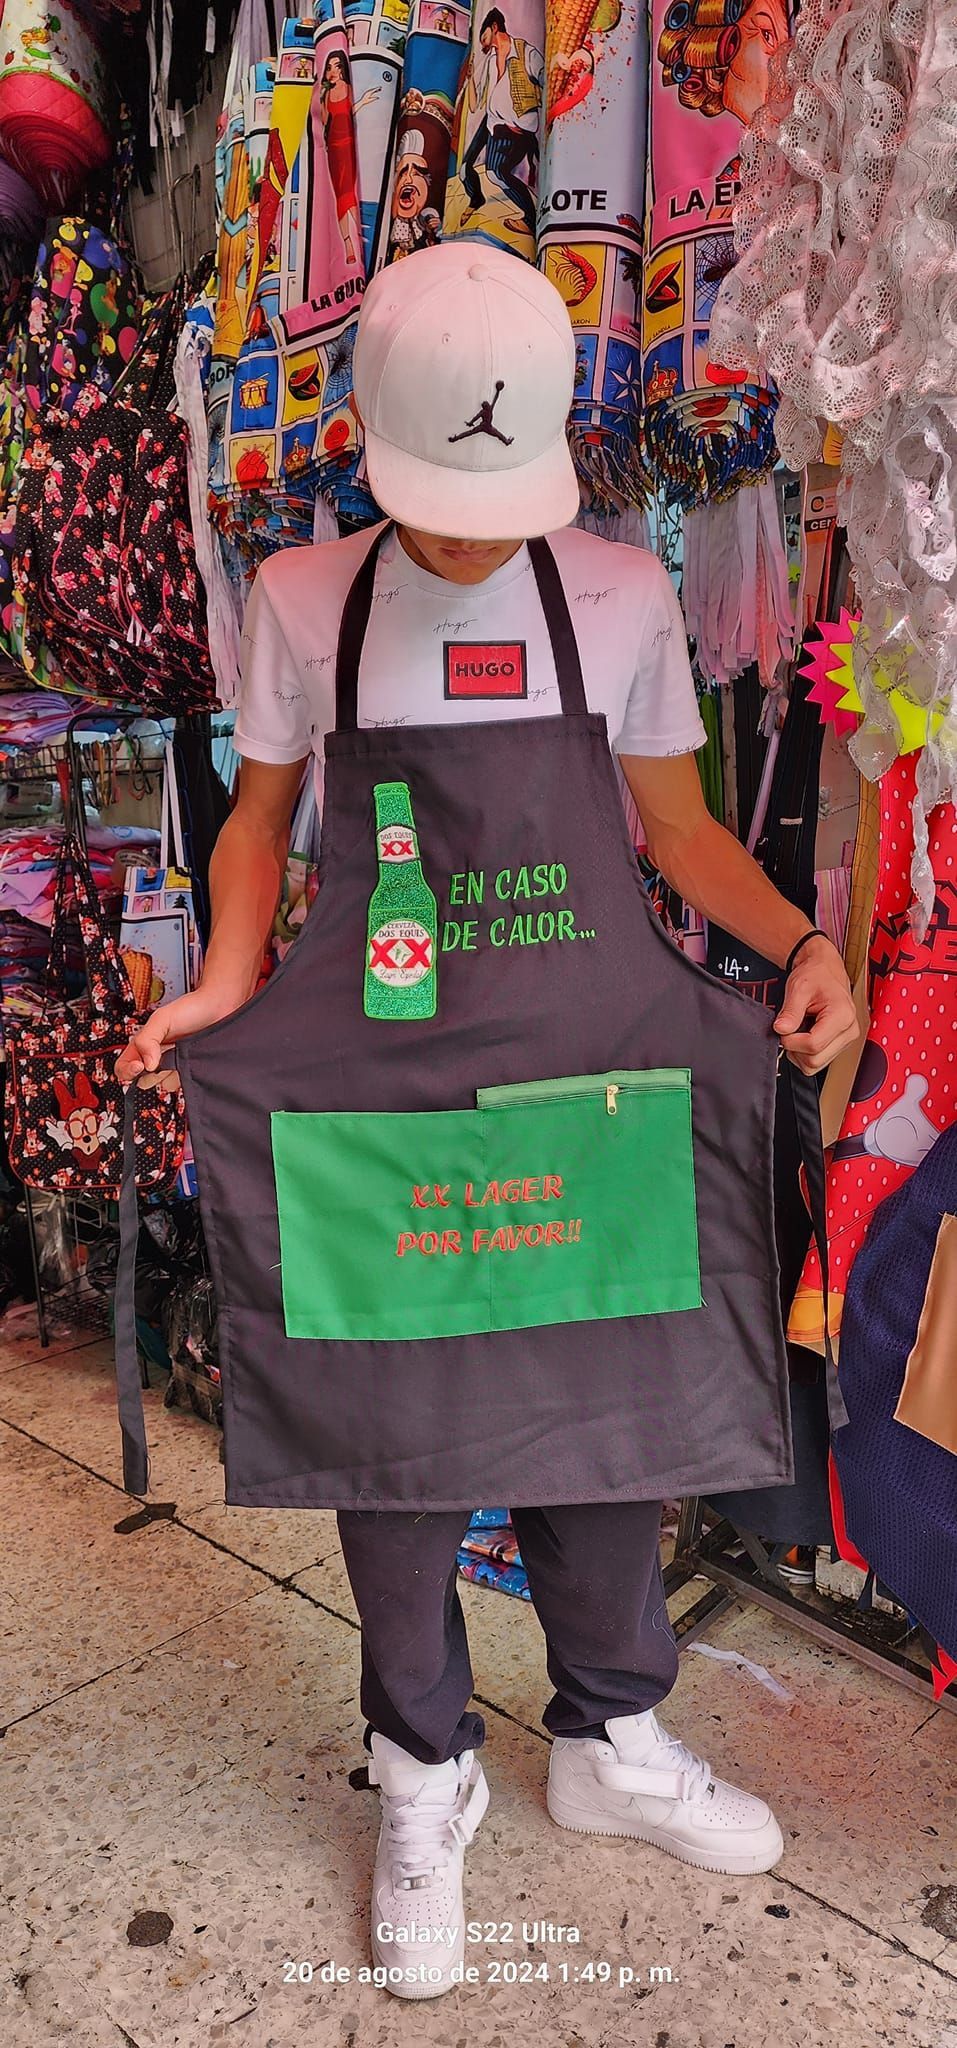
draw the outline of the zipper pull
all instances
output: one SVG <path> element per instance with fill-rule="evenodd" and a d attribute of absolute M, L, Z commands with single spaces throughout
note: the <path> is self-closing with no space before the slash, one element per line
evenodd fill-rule
<path fill-rule="evenodd" d="M 606 1086 L 606 1110 L 609 1115 L 613 1115 L 617 1114 L 617 1098 L 619 1091 L 619 1084 L 611 1083 Z"/>

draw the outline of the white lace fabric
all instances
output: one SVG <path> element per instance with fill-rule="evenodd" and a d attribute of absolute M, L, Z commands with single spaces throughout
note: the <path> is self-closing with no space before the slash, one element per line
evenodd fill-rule
<path fill-rule="evenodd" d="M 794 628 L 786 552 L 778 518 L 775 484 L 769 478 L 718 503 L 706 505 L 684 514 L 682 602 L 689 633 L 695 638 L 700 670 L 723 685 L 755 661 L 763 687 L 773 689 L 781 662 L 792 653 Z"/>
<path fill-rule="evenodd" d="M 863 773 L 881 773 L 898 751 L 897 726 L 886 698 L 889 674 L 941 719 L 919 763 L 913 877 L 921 927 L 933 904 L 933 878 L 927 858 L 927 811 L 936 801 L 957 799 L 957 0 L 804 0 L 791 49 L 775 66 L 769 98 L 742 145 L 742 190 L 734 218 L 739 261 L 722 286 L 712 320 L 712 351 L 731 368 L 774 377 L 781 393 L 775 432 L 784 459 L 796 469 L 820 455 L 826 421 L 840 426 L 844 439 L 838 513 L 845 526 L 864 618 L 853 656 L 866 719 L 851 749 Z"/>

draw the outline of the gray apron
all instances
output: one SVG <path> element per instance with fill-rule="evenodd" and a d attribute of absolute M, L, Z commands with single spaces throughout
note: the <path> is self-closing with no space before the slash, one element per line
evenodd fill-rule
<path fill-rule="evenodd" d="M 527 1505 L 677 1497 L 793 1480 L 787 1376 L 772 1217 L 772 1153 L 777 1047 L 766 1010 L 712 979 L 672 944 L 651 908 L 628 836 L 604 717 L 588 713 L 576 637 L 554 559 L 544 541 L 529 546 L 561 683 L 561 716 L 383 730 L 357 729 L 358 675 L 380 540 L 364 562 L 346 605 L 339 644 L 336 731 L 328 737 L 319 896 L 287 960 L 252 1002 L 179 1048 L 220 1323 L 227 1503 L 294 1507 L 467 1508 L 484 1499 Z M 412 863 L 417 914 L 387 918 L 375 893 L 395 858 Z M 427 971 L 434 977 L 434 1014 L 402 1014 L 402 990 Z M 411 826 L 380 833 L 382 791 L 407 794 Z M 126 1435 L 129 1475 L 146 1470 L 136 1417 Z M 397 1007 L 367 1000 L 377 974 Z"/>

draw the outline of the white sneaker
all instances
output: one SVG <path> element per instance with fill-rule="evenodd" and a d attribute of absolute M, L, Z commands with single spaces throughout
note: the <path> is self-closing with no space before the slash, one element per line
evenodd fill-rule
<path fill-rule="evenodd" d="M 605 1722 L 608 1740 L 555 1738 L 551 1752 L 547 1794 L 548 1812 L 558 1824 L 571 1829 L 609 1835 L 637 1837 L 698 1868 L 734 1875 L 756 1874 L 771 1869 L 783 1855 L 784 1841 L 778 1824 L 766 1803 L 713 1776 L 711 1766 L 661 1729 L 653 1712 L 617 1717 Z"/>
<path fill-rule="evenodd" d="M 373 1879 L 372 1944 L 374 1964 L 391 1972 L 387 1988 L 399 1997 L 418 1999 L 438 1996 L 453 1987 L 453 1966 L 463 1961 L 465 1941 L 463 1886 L 464 1853 L 488 1807 L 489 1793 L 485 1775 L 472 1750 L 441 1765 L 424 1765 L 391 1740 L 374 1732 L 368 1780 L 380 1790 L 382 1820 Z"/>

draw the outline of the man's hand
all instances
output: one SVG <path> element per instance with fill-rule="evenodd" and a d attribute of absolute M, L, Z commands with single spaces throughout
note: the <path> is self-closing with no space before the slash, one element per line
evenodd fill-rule
<path fill-rule="evenodd" d="M 210 866 L 212 933 L 200 987 L 156 1010 L 139 1029 L 115 1066 L 116 1077 L 123 1087 L 159 1069 L 165 1051 L 180 1040 L 230 1016 L 252 997 L 259 979 L 264 950 L 273 925 L 287 853 L 291 813 L 301 785 L 306 760 L 281 765 L 245 760 L 242 765 L 237 804 L 219 835 Z"/>
<path fill-rule="evenodd" d="M 742 845 L 707 813 L 693 755 L 670 757 L 621 756 L 621 765 L 645 829 L 650 855 L 666 879 L 692 905 L 773 962 L 784 964 L 809 922 L 802 912 L 780 895 Z M 825 937 L 815 937 L 803 946 L 787 984 L 783 1005 L 775 1023 L 784 1051 L 804 1072 L 817 1073 L 859 1037 L 860 1028 L 844 966 L 839 953 Z"/>
<path fill-rule="evenodd" d="M 803 946 L 786 986 L 783 1004 L 773 1024 L 785 1052 L 805 1074 L 814 1074 L 827 1066 L 841 1052 L 859 1038 L 860 1027 L 846 971 L 839 953 L 827 938 L 820 935 Z"/>
<path fill-rule="evenodd" d="M 125 1088 L 144 1074 L 157 1072 L 167 1049 L 182 1039 L 199 1031 L 229 1015 L 240 1006 L 244 998 L 239 991 L 232 1001 L 228 994 L 204 983 L 197 989 L 155 1010 L 139 1029 L 115 1064 L 115 1078 Z"/>

